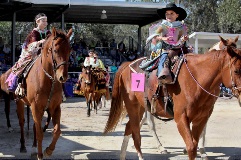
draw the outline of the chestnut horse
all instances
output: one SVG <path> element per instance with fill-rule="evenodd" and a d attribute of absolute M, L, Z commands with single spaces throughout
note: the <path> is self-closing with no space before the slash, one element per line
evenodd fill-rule
<path fill-rule="evenodd" d="M 82 72 L 79 78 L 80 84 L 80 89 L 84 94 L 85 100 L 86 98 L 87 108 L 87 116 L 90 116 L 91 106 L 92 106 L 92 102 L 94 102 L 94 108 L 96 115 L 97 113 L 97 106 L 101 99 L 102 93 L 102 92 L 106 92 L 106 88 L 105 84 L 99 84 L 98 80 L 101 73 L 102 74 L 103 74 L 101 70 L 99 69 L 93 68 L 90 66 L 86 66 L 88 67 L 83 67 Z"/>
<path fill-rule="evenodd" d="M 16 101 L 17 107 L 17 111 L 21 133 L 21 146 L 20 150 L 26 149 L 25 145 L 24 130 L 24 104 L 31 106 L 32 114 L 34 122 L 34 129 L 36 132 L 37 146 L 32 146 L 37 148 L 37 155 L 38 159 L 43 159 L 43 156 L 50 156 L 54 150 L 57 141 L 59 137 L 61 132 L 60 128 L 60 124 L 61 110 L 60 105 L 62 102 L 62 83 L 66 82 L 68 75 L 68 62 L 70 53 L 70 49 L 69 38 L 72 33 L 72 28 L 67 35 L 60 31 L 58 31 L 53 27 L 52 33 L 46 40 L 41 51 L 41 53 L 26 77 L 26 81 L 25 85 L 26 91 L 26 96 L 23 98 Z M 52 141 L 50 144 L 45 150 L 43 155 L 42 147 L 43 135 L 43 131 L 41 126 L 42 120 L 43 115 L 45 110 L 48 110 L 52 118 L 54 128 Z M 11 69 L 1 76 L 1 89 L 8 93 L 7 86 L 5 82 L 9 74 L 11 73 Z"/>
<path fill-rule="evenodd" d="M 228 49 L 220 50 L 213 50 L 203 54 L 191 54 L 191 53 L 183 55 L 185 59 L 182 65 L 176 82 L 171 85 L 167 85 L 168 91 L 172 99 L 174 108 L 174 119 L 180 134 L 185 142 L 188 155 L 190 160 L 194 160 L 197 155 L 197 147 L 200 136 L 213 110 L 214 104 L 216 101 L 220 92 L 220 84 L 223 83 L 226 87 L 231 88 L 234 94 L 239 100 L 239 105 L 241 102 L 241 98 L 240 94 L 241 88 L 241 50 L 237 49 L 231 45 L 228 44 L 227 41 L 220 37 L 221 40 Z M 123 143 L 121 149 L 121 155 L 120 159 L 125 159 L 126 150 L 131 134 L 140 160 L 144 158 L 143 157 L 141 149 L 140 122 L 146 106 L 150 112 L 150 107 L 145 105 L 144 92 L 135 92 L 131 90 L 131 73 L 133 72 L 130 67 L 131 62 L 123 63 L 116 73 L 113 87 L 111 107 L 108 120 L 103 134 L 114 131 L 123 111 L 123 105 L 124 103 L 129 116 L 129 120 L 126 126 Z M 158 83 L 155 70 L 153 71 L 150 76 L 147 89 L 147 95 L 149 102 L 155 93 Z M 173 117 L 169 113 L 164 111 L 164 103 L 161 96 L 157 100 L 157 109 L 155 115 L 163 117 Z M 190 123 L 192 123 L 192 128 L 190 127 Z"/>

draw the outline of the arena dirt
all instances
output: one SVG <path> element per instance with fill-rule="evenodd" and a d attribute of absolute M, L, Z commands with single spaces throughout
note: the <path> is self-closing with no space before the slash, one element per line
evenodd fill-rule
<path fill-rule="evenodd" d="M 120 150 L 122 142 L 125 125 L 128 119 L 128 117 L 123 120 L 122 124 L 119 123 L 114 132 L 104 136 L 102 134 L 109 114 L 110 102 L 107 102 L 106 108 L 102 107 L 97 114 L 91 112 L 91 116 L 87 118 L 86 104 L 83 97 L 66 98 L 68 100 L 61 105 L 62 110 L 61 125 L 62 134 L 57 143 L 56 148 L 53 154 L 49 159 L 119 159 Z M 209 159 L 241 159 L 241 109 L 238 104 L 237 99 L 221 99 L 219 98 L 215 105 L 214 111 L 208 123 L 206 139 L 206 149 Z M 166 147 L 169 154 L 161 155 L 156 147 L 156 143 L 148 130 L 148 126 L 144 125 L 141 131 L 142 139 L 142 149 L 145 159 L 187 159 L 187 155 L 183 155 L 184 142 L 179 134 L 174 121 L 164 122 L 155 119 L 156 125 L 157 133 L 164 147 Z M 32 118 L 30 128 L 31 130 L 27 133 L 26 131 L 26 141 L 27 153 L 19 153 L 20 144 L 19 142 L 20 134 L 14 101 L 11 102 L 11 121 L 13 130 L 12 134 L 8 132 L 4 111 L 4 104 L 1 100 L 0 118 L 1 116 L 0 127 L 0 159 L 30 159 L 33 133 L 32 128 Z M 48 130 L 44 133 L 43 150 L 47 147 L 51 140 L 52 136 L 52 125 L 50 125 Z M 133 142 L 131 138 L 127 151 L 127 159 L 138 159 L 135 149 L 132 148 Z M 27 124 L 25 128 L 27 132 Z"/>

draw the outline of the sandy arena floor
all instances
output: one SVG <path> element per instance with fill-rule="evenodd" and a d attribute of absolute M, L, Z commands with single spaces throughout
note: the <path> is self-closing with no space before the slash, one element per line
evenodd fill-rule
<path fill-rule="evenodd" d="M 99 110 L 97 114 L 92 113 L 91 117 L 86 117 L 86 107 L 84 98 L 80 97 L 69 98 L 61 105 L 62 109 L 62 115 L 61 122 L 62 134 L 57 143 L 56 148 L 53 154 L 49 159 L 119 159 L 120 150 L 123 138 L 124 128 L 128 118 L 123 121 L 123 124 L 119 124 L 114 132 L 106 136 L 102 136 L 103 131 L 109 114 L 110 102 L 107 102 L 107 107 Z M 209 159 L 241 159 L 241 109 L 238 104 L 237 99 L 221 99 L 219 98 L 215 105 L 214 111 L 208 123 L 206 139 L 206 149 Z M 162 156 L 156 148 L 156 144 L 149 131 L 147 125 L 144 125 L 141 131 L 142 139 L 142 149 L 145 159 L 174 159 L 187 159 L 187 155 L 183 155 L 182 151 L 184 146 L 184 142 L 179 134 L 174 121 L 164 122 L 155 119 L 156 125 L 157 133 L 162 143 L 170 153 Z M 4 103 L 1 101 L 0 117 L 2 117 L 0 124 L 0 159 L 30 159 L 33 133 L 32 130 L 32 119 L 31 122 L 31 129 L 27 135 L 26 131 L 26 145 L 28 153 L 19 153 L 20 144 L 19 142 L 20 134 L 14 101 L 12 101 L 11 116 L 11 121 L 14 132 L 9 133 L 6 125 L 6 121 L 4 111 Z M 133 142 L 131 138 L 127 151 L 127 159 L 138 159 L 135 149 L 132 148 Z M 43 149 L 45 149 L 50 142 L 51 138 L 52 125 L 50 125 L 46 133 L 44 133 Z M 27 124 L 25 128 L 27 129 Z"/>

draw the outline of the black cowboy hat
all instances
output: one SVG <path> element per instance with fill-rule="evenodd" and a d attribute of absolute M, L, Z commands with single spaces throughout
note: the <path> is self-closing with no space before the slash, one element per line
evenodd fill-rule
<path fill-rule="evenodd" d="M 165 15 L 167 10 L 172 10 L 178 14 L 180 15 L 178 16 L 177 20 L 181 21 L 185 19 L 187 17 L 187 13 L 186 12 L 183 8 L 179 7 L 177 7 L 174 3 L 170 3 L 166 5 L 166 8 L 159 9 L 158 8 L 157 13 L 161 18 L 162 19 L 166 19 L 166 16 Z"/>

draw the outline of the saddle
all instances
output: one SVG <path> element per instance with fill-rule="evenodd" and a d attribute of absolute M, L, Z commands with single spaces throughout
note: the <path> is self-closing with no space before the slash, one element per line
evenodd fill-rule
<path fill-rule="evenodd" d="M 27 64 L 26 65 L 24 69 L 22 74 L 20 75 L 19 76 L 17 84 L 18 83 L 17 89 L 16 87 L 15 93 L 17 97 L 17 99 L 21 99 L 21 98 L 25 97 L 26 93 L 26 87 L 25 89 L 26 84 L 25 79 L 27 76 L 32 67 L 36 61 L 41 55 L 40 54 L 36 57 L 33 60 Z"/>
<path fill-rule="evenodd" d="M 157 71 L 157 65 L 153 66 L 154 63 L 155 65 L 157 59 L 151 63 L 148 64 L 152 65 L 152 69 L 153 70 L 143 70 L 143 60 L 145 64 L 147 61 L 148 63 L 147 57 L 143 57 L 143 58 L 138 59 L 130 64 L 131 68 L 138 73 L 145 73 L 146 77 L 145 82 L 145 104 L 147 107 L 155 117 L 155 112 L 158 110 L 156 102 L 160 97 L 164 106 L 165 112 L 168 112 L 168 114 L 174 116 L 172 99 L 169 95 L 166 85 L 164 85 L 159 82 L 158 81 L 156 73 Z M 170 55 L 170 68 L 173 79 L 172 83 L 170 84 L 174 84 L 176 82 L 178 75 L 179 72 L 184 59 L 183 55 L 178 52 L 180 51 L 172 51 L 172 55 Z M 148 68 L 147 64 L 144 68 Z M 151 93 L 152 95 L 149 94 Z"/>

